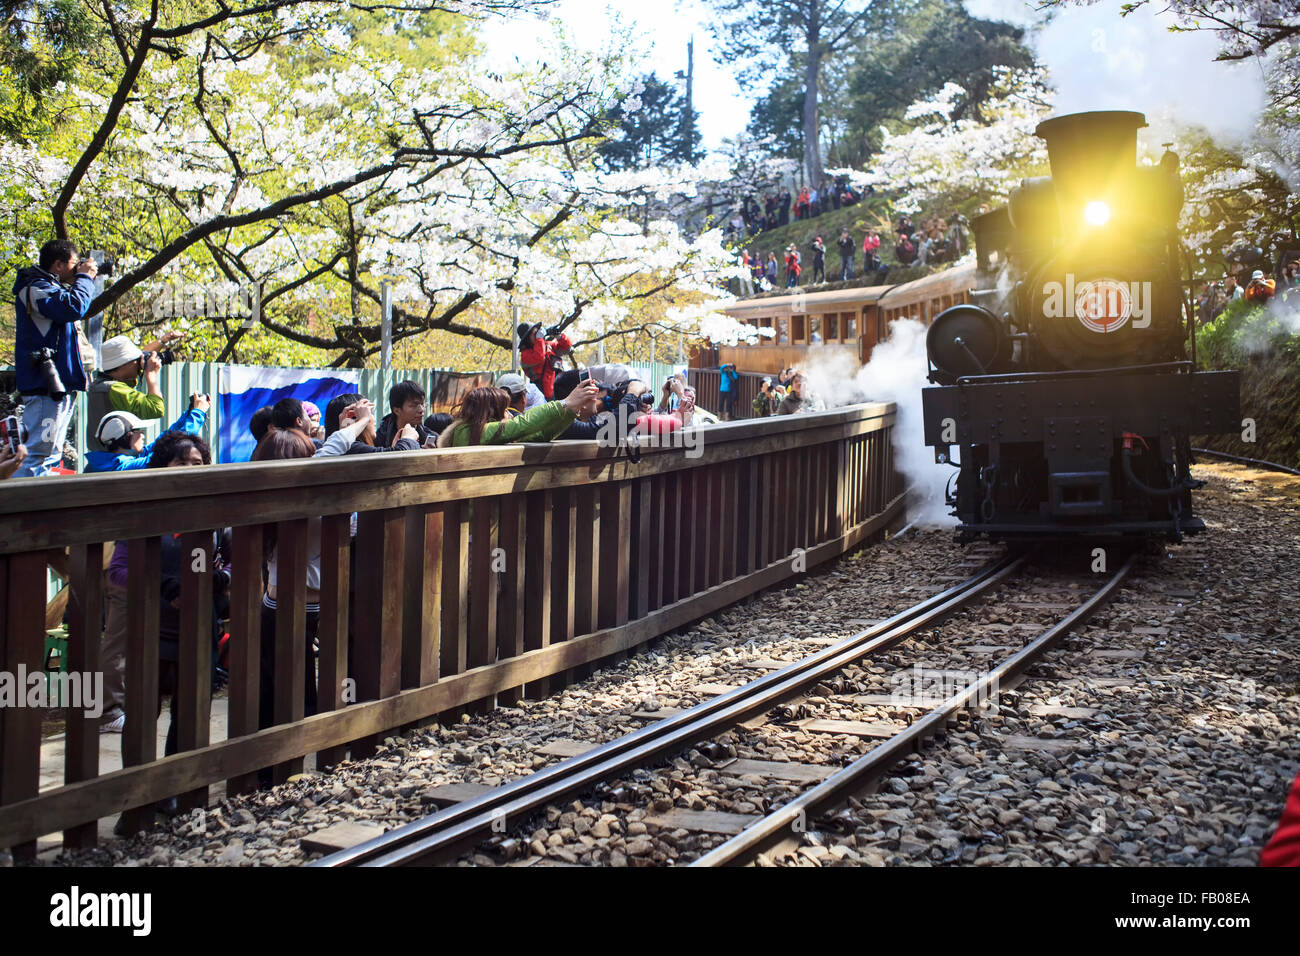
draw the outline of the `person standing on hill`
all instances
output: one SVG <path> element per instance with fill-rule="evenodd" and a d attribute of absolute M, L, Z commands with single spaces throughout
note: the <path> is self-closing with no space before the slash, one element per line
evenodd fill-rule
<path fill-rule="evenodd" d="M 821 236 L 817 235 L 814 239 L 812 245 L 813 255 L 811 284 L 825 283 L 826 279 L 824 266 L 825 258 L 825 247 Z"/>
<path fill-rule="evenodd" d="M 844 227 L 837 242 L 841 265 L 840 280 L 845 281 L 853 279 L 853 262 L 856 243 L 850 234 L 848 227 Z"/>

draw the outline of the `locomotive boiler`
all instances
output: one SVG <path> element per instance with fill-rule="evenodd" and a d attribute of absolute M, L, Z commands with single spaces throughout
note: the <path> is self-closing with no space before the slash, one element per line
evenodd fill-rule
<path fill-rule="evenodd" d="M 1011 195 L 1007 206 L 975 219 L 978 285 L 967 302 L 938 314 L 927 333 L 930 387 L 923 389 L 925 442 L 935 448 L 936 461 L 958 467 L 948 494 L 963 537 L 1125 536 L 1165 535 L 1176 539 L 1205 527 L 1191 510 L 1190 437 L 1239 429 L 1239 373 L 1197 371 L 1187 356 L 1192 314 L 1185 305 L 1180 264 L 1184 261 L 1177 226 L 1183 195 L 1177 156 L 1167 150 L 1156 166 L 1138 165 L 1136 132 L 1147 124 L 1141 113 L 1109 111 L 1065 115 L 1040 122 L 1035 133 L 1046 141 L 1052 176 L 1026 180 Z"/>

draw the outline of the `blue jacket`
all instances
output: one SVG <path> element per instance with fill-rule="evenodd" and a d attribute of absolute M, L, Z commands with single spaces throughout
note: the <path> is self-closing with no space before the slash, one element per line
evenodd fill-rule
<path fill-rule="evenodd" d="M 720 370 L 720 377 L 719 392 L 730 392 L 734 387 L 739 378 L 738 374 L 734 369 L 729 368 Z"/>
<path fill-rule="evenodd" d="M 148 466 L 156 439 L 144 446 L 139 455 L 126 454 L 103 451 L 91 451 L 86 454 L 85 473 L 120 471 L 142 469 Z M 170 426 L 166 431 L 182 431 L 190 435 L 200 435 L 205 424 L 207 415 L 206 411 L 195 408 L 187 411 Z"/>
<path fill-rule="evenodd" d="M 42 348 L 50 348 L 54 353 L 54 363 L 64 387 L 69 392 L 84 391 L 88 384 L 73 323 L 84 318 L 95 295 L 95 281 L 86 275 L 77 275 L 71 288 L 62 285 L 54 275 L 36 266 L 19 269 L 13 288 L 16 312 L 15 361 L 17 386 L 20 393 L 31 393 L 45 389 L 45 382 L 29 359 L 31 353 Z M 34 306 L 37 314 L 29 314 L 29 305 Z"/>

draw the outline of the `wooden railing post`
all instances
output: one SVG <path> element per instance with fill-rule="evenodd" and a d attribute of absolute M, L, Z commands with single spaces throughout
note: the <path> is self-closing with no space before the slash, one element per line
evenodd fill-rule
<path fill-rule="evenodd" d="M 527 651 L 548 647 L 551 643 L 554 595 L 552 591 L 554 494 L 550 489 L 529 494 L 526 499 L 525 523 L 524 588 L 525 599 L 524 646 Z M 531 700 L 538 700 L 549 692 L 549 678 L 543 678 L 525 685 L 524 696 Z"/>
<path fill-rule="evenodd" d="M 402 626 L 405 557 L 404 538 L 406 518 L 402 509 L 393 508 L 358 514 L 356 611 L 352 618 L 355 643 L 352 664 L 356 676 L 358 700 L 375 700 L 397 693 L 401 684 Z M 372 755 L 380 741 L 373 736 L 352 742 L 354 760 Z"/>
<path fill-rule="evenodd" d="M 525 499 L 522 495 L 509 495 L 501 499 L 498 545 L 502 550 L 503 568 L 500 574 L 499 605 L 497 621 L 496 648 L 497 658 L 503 660 L 523 654 L 525 650 L 525 532 L 526 528 Z M 499 705 L 516 705 L 524 693 L 521 685 L 502 690 L 497 697 Z"/>
<path fill-rule="evenodd" d="M 320 613 L 317 636 L 319 646 L 317 708 L 321 712 L 337 710 L 356 700 L 355 684 L 345 685 L 344 681 L 352 677 L 348 670 L 352 575 L 351 568 L 352 547 L 349 514 L 327 515 L 321 519 L 321 592 Z M 320 769 L 338 764 L 346 754 L 346 746 L 336 746 L 317 751 L 316 766 Z"/>
<path fill-rule="evenodd" d="M 260 656 L 263 583 L 263 528 L 259 525 L 232 528 L 232 578 L 230 592 L 231 618 L 229 622 L 228 663 L 229 681 L 228 704 L 228 738 L 233 739 L 256 732 L 259 728 L 259 691 L 261 679 Z M 254 773 L 234 776 L 227 783 L 227 794 L 232 795 L 256 789 L 258 776 Z"/>
<path fill-rule="evenodd" d="M 150 763 L 158 757 L 156 743 L 158 707 L 159 627 L 161 568 L 161 546 L 158 537 L 129 540 L 127 583 L 128 630 L 125 671 L 126 718 L 122 741 L 124 767 Z M 129 808 L 122 815 L 122 829 L 132 833 L 152 822 L 153 811 L 148 808 Z"/>
<path fill-rule="evenodd" d="M 73 545 L 70 550 L 70 596 L 68 620 L 68 673 L 85 675 L 93 681 L 103 673 L 101 647 L 104 581 L 104 543 Z M 69 700 L 65 710 L 66 742 L 65 783 L 93 780 L 99 773 L 99 725 L 101 718 L 88 716 L 84 707 L 75 710 Z M 88 848 L 97 845 L 97 824 L 92 821 L 65 830 L 62 837 L 65 848 Z"/>
<path fill-rule="evenodd" d="M 211 694 L 213 667 L 213 582 L 215 554 L 212 532 L 191 532 L 181 536 L 181 565 L 180 626 L 176 684 L 171 707 L 171 719 L 177 723 L 176 739 L 178 752 L 207 746 L 210 740 Z M 208 791 L 205 785 L 180 796 L 178 804 L 183 811 L 206 806 Z"/>
<path fill-rule="evenodd" d="M 29 687 L 17 684 L 19 673 L 43 673 L 44 626 L 47 559 L 44 551 L 12 555 L 7 562 L 7 579 L 4 583 L 3 631 L 0 635 L 4 668 L 15 682 L 15 692 L 25 696 Z M 41 708 L 28 705 L 25 699 L 0 709 L 0 805 L 14 803 L 37 795 L 39 789 Z M 35 856 L 35 841 L 11 847 L 16 860 L 32 860 Z"/>

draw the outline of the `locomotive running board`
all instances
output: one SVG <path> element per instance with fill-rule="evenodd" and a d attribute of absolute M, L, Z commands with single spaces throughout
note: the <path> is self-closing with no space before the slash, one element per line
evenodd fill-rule
<path fill-rule="evenodd" d="M 1041 444 L 1046 440 L 1048 419 L 1054 416 L 1105 416 L 1111 419 L 1117 441 L 1123 432 L 1152 435 L 1180 427 L 1189 435 L 1215 434 L 1236 431 L 1240 426 L 1240 374 L 1234 370 L 1214 372 L 1110 375 L 1100 378 L 1073 377 L 1069 372 L 1056 377 L 932 387 L 922 389 L 925 444 L 938 447 L 1024 442 Z"/>

